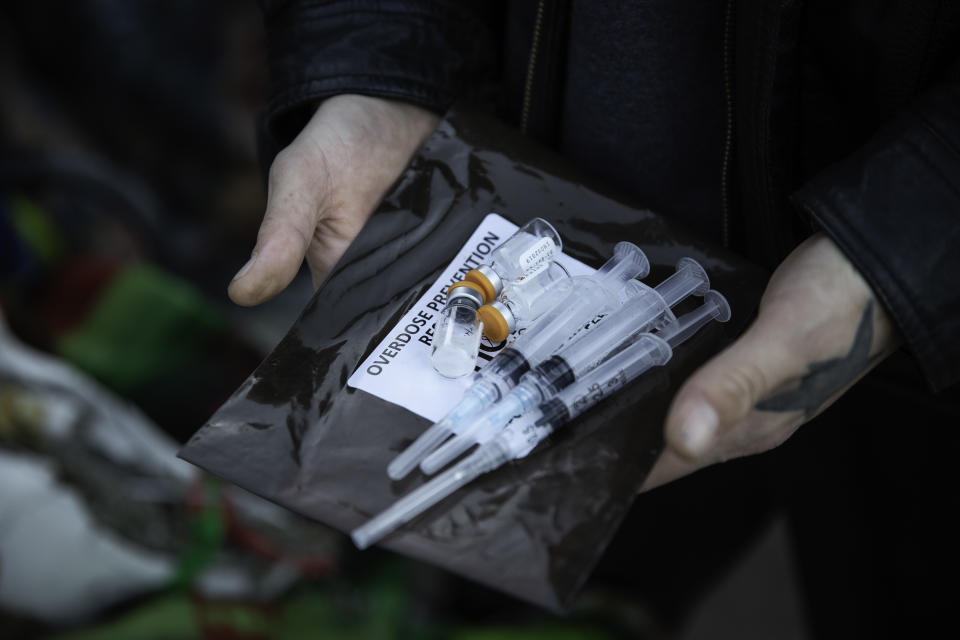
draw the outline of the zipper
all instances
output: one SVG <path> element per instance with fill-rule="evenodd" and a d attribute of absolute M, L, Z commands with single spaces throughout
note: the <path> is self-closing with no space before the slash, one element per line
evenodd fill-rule
<path fill-rule="evenodd" d="M 525 81 L 521 117 L 521 132 L 526 134 L 528 129 L 532 97 L 533 82 L 535 75 L 537 56 L 541 38 L 544 11 L 546 0 L 539 0 L 536 15 L 530 53 L 529 56 Z"/>
<path fill-rule="evenodd" d="M 732 79 L 733 49 L 733 12 L 735 0 L 727 0 L 725 10 L 723 37 L 722 63 L 723 71 L 723 94 L 725 114 L 725 134 L 722 154 L 721 175 L 721 238 L 724 248 L 730 248 L 730 200 L 731 196 L 730 181 L 734 127 Z"/>

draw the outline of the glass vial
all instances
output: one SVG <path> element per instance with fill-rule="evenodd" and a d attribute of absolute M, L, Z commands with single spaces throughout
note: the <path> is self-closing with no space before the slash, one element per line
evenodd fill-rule
<path fill-rule="evenodd" d="M 480 286 L 484 294 L 484 303 L 490 303 L 497 300 L 506 285 L 520 277 L 532 272 L 549 262 L 562 251 L 562 241 L 560 236 L 551 224 L 542 218 L 534 218 L 522 226 L 491 253 L 488 262 L 467 273 L 464 279 Z"/>
<path fill-rule="evenodd" d="M 520 277 L 506 286 L 499 300 L 481 307 L 477 312 L 482 322 L 484 334 L 494 342 L 505 340 L 510 334 L 520 328 L 527 326 L 561 302 L 572 290 L 573 281 L 565 268 L 557 262 L 553 261 L 540 266 L 536 271 Z"/>
<path fill-rule="evenodd" d="M 483 326 L 477 314 L 477 310 L 483 303 L 483 293 L 478 285 L 470 282 L 457 282 L 448 287 L 447 301 L 437 320 L 431 355 L 432 366 L 441 375 L 451 378 L 458 378 L 473 372 L 476 361 L 483 330 Z"/>

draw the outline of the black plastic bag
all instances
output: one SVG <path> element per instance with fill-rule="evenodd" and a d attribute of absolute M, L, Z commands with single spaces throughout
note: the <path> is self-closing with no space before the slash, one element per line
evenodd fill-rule
<path fill-rule="evenodd" d="M 729 324 L 712 324 L 678 349 L 667 366 L 652 370 L 627 388 L 566 426 L 531 454 L 471 483 L 382 541 L 382 546 L 433 564 L 554 611 L 563 611 L 596 564 L 663 446 L 662 425 L 673 393 L 695 368 L 741 333 L 754 315 L 766 274 L 728 252 L 698 239 L 658 215 L 593 192 L 561 160 L 499 124 L 482 117 L 452 113 L 437 129 L 282 342 L 179 453 L 184 459 L 290 509 L 347 533 L 426 480 L 418 471 L 398 483 L 388 480 L 385 466 L 430 424 L 427 420 L 368 393 L 347 387 L 345 382 L 416 300 L 424 293 L 485 216 L 494 210 L 518 225 L 537 215 L 551 221 L 564 239 L 564 252 L 596 268 L 622 239 L 639 244 L 652 263 L 647 283 L 656 283 L 673 272 L 676 260 L 687 255 L 702 262 L 715 288 L 727 296 L 734 314 Z"/>

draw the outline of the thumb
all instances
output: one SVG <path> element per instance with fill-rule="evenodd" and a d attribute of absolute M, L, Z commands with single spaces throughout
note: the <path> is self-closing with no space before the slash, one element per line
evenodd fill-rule
<path fill-rule="evenodd" d="M 228 295 L 236 303 L 243 306 L 257 305 L 273 297 L 285 288 L 297 275 L 316 228 L 326 174 L 322 154 L 305 154 L 293 145 L 277 155 L 270 169 L 268 184 L 268 196 L 265 214 L 259 230 L 256 245 L 249 260 L 237 273 L 228 288 Z"/>
<path fill-rule="evenodd" d="M 705 459 L 718 438 L 743 420 L 756 404 L 784 381 L 802 372 L 803 365 L 786 345 L 788 341 L 777 335 L 778 328 L 758 321 L 735 342 L 695 372 L 680 389 L 671 405 L 666 424 L 666 440 L 668 445 L 683 458 L 708 463 L 717 461 Z M 723 455 L 723 451 L 711 451 L 715 455 Z"/>

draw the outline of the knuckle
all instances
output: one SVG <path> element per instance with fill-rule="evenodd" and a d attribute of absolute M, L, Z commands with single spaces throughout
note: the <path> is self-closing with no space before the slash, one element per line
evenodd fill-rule
<path fill-rule="evenodd" d="M 271 189 L 287 185 L 294 186 L 299 189 L 307 187 L 312 188 L 320 186 L 327 180 L 328 172 L 328 165 L 325 155 L 320 147 L 293 143 L 281 151 L 275 156 L 268 173 L 268 182 Z"/>
<path fill-rule="evenodd" d="M 274 158 L 270 168 L 268 176 L 271 186 L 287 177 L 292 172 L 293 172 L 299 163 L 298 155 L 289 146 L 279 152 Z"/>

